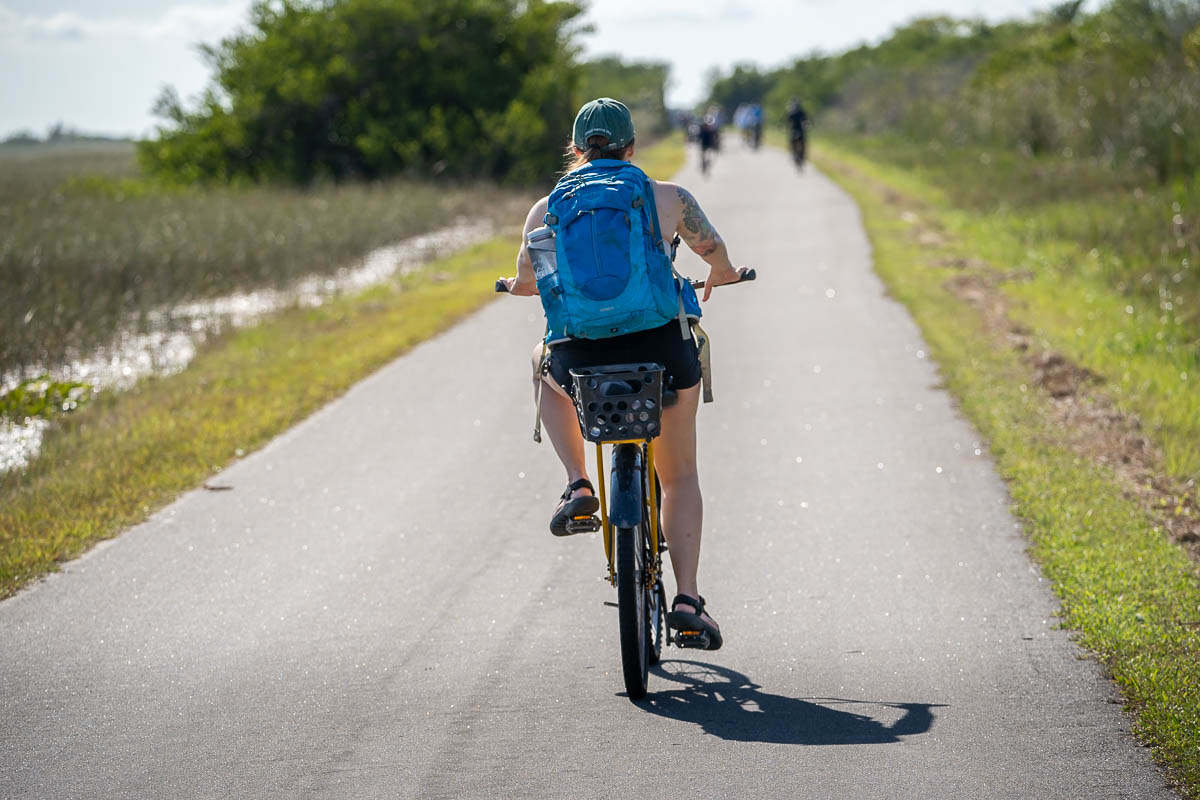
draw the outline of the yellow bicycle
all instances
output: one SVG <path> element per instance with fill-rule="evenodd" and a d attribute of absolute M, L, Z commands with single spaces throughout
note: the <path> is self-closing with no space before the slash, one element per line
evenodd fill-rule
<path fill-rule="evenodd" d="M 647 694 L 649 667 L 659 662 L 666 643 L 682 648 L 708 649 L 710 634 L 701 630 L 675 630 L 673 638 L 667 621 L 665 592 L 662 579 L 662 554 L 667 548 L 661 529 L 659 484 L 654 467 L 654 441 L 661 431 L 662 408 L 674 402 L 675 393 L 663 387 L 664 366 L 656 363 L 635 363 L 572 369 L 573 400 L 583 438 L 596 445 L 597 477 L 600 517 L 582 516 L 567 522 L 568 533 L 601 532 L 607 563 L 607 580 L 616 588 L 623 676 L 629 699 L 638 701 Z M 609 481 L 605 481 L 604 445 L 611 446 Z M 738 282 L 756 280 L 755 270 L 746 270 Z M 507 292 L 507 283 L 497 280 L 496 292 Z M 702 289 L 705 281 L 692 281 L 693 288 Z M 672 241 L 672 260 L 679 240 Z"/>
<path fill-rule="evenodd" d="M 660 493 L 654 467 L 654 440 L 660 432 L 663 397 L 663 367 L 656 362 L 584 368 L 571 371 L 577 412 L 583 437 L 596 446 L 600 520 L 590 516 L 570 521 L 568 529 L 574 532 L 602 530 L 609 581 L 616 589 L 624 684 L 630 698 L 636 701 L 646 695 L 649 666 L 657 663 L 670 634 L 666 621 L 666 600 L 662 577 L 662 553 L 665 548 L 659 513 Z M 680 631 L 676 643 L 680 646 L 707 647 L 707 633 Z M 605 484 L 604 445 L 611 445 L 610 480 Z"/>

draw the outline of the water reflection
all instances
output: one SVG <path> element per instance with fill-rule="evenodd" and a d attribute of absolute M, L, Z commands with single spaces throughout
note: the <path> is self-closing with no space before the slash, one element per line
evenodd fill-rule
<path fill-rule="evenodd" d="M 36 418 L 20 425 L 0 419 L 0 473 L 25 466 L 30 456 L 39 450 L 44 432 L 49 423 L 47 419 Z"/>
<path fill-rule="evenodd" d="M 495 232 L 491 222 L 464 219 L 451 226 L 374 250 L 359 263 L 330 275 L 312 275 L 284 288 L 242 292 L 180 304 L 151 311 L 140 326 L 134 321 L 115 337 L 114 343 L 60 365 L 33 367 L 22 372 L 0 376 L 0 395 L 11 390 L 26 378 L 47 374 L 53 380 L 86 382 L 98 391 L 127 389 L 147 375 L 170 375 L 183 370 L 195 356 L 198 346 L 208 337 L 228 329 L 252 325 L 264 316 L 292 306 L 315 307 L 340 294 L 359 291 L 389 279 L 419 271 L 426 263 L 489 238 Z M 39 450 L 47 422 L 38 418 L 25 424 L 0 422 L 0 473 L 25 466 Z"/>

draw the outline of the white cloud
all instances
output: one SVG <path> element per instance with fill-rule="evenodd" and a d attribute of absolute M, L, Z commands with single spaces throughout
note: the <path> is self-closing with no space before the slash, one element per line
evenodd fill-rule
<path fill-rule="evenodd" d="M 131 18 L 121 17 L 91 18 L 72 12 L 61 12 L 45 16 L 21 15 L 0 5 L 0 38 L 29 42 L 133 39 L 151 41 L 173 38 L 207 39 L 227 33 L 245 19 L 250 0 L 227 0 L 217 4 L 181 4 L 170 7 L 156 18 Z"/>
<path fill-rule="evenodd" d="M 643 0 L 604 0 L 601 17 L 606 20 L 617 20 L 626 25 L 661 24 L 672 26 L 739 21 L 752 17 L 764 10 L 769 10 L 777 4 L 776 0 L 726 0 L 722 2 L 697 2 L 693 0 L 657 0 L 650 2 Z"/>
<path fill-rule="evenodd" d="M 1028 14 L 1051 4 L 1051 0 L 799 0 L 605 0 L 594 4 L 587 17 L 595 31 L 581 41 L 586 55 L 619 55 L 627 59 L 665 61 L 673 66 L 667 101 L 676 105 L 690 105 L 704 97 L 708 72 L 714 66 L 726 71 L 738 63 L 753 63 L 763 68 L 775 68 L 811 52 L 835 53 L 861 43 L 878 41 L 916 16 L 939 14 L 995 20 Z M 1100 0 L 1085 0 L 1089 10 Z"/>

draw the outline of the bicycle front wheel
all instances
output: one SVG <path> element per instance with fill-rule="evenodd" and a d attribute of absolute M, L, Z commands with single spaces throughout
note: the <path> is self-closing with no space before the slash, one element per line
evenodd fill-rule
<path fill-rule="evenodd" d="M 648 594 L 648 616 L 647 634 L 648 662 L 650 666 L 657 665 L 661 659 L 663 644 L 668 635 L 665 623 L 666 606 L 665 591 L 661 579 L 658 579 Z"/>
<path fill-rule="evenodd" d="M 650 631 L 648 627 L 648 592 L 645 555 L 648 551 L 642 526 L 617 528 L 615 538 L 619 628 L 624 682 L 630 700 L 639 700 L 646 696 L 648 681 Z"/>

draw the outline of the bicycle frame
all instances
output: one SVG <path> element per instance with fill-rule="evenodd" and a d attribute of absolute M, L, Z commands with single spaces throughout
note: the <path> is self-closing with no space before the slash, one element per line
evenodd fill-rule
<path fill-rule="evenodd" d="M 604 463 L 603 448 L 605 443 L 596 443 L 597 474 L 603 541 L 608 569 L 608 579 L 611 585 L 616 585 L 613 532 L 614 522 L 621 527 L 634 527 L 640 523 L 643 507 L 648 499 L 649 510 L 651 559 L 648 568 L 648 580 L 652 584 L 660 577 L 661 567 L 659 544 L 659 518 L 656 474 L 654 466 L 654 440 L 642 439 L 626 439 L 606 443 L 613 445 L 612 465 L 614 476 L 620 467 L 623 474 L 633 471 L 641 472 L 644 485 L 637 487 L 637 499 L 632 498 L 632 487 L 622 487 L 623 493 L 617 496 L 618 501 L 622 501 L 616 518 L 610 518 Z M 643 500 L 642 491 L 648 493 L 648 498 Z M 623 463 L 628 460 L 634 462 L 627 465 Z M 643 462 L 639 467 L 637 461 Z"/>
<path fill-rule="evenodd" d="M 661 433 L 661 417 L 664 401 L 662 364 L 636 363 L 570 369 L 575 390 L 572 394 L 583 440 L 596 444 L 596 454 L 600 524 L 608 571 L 607 580 L 616 590 L 623 677 L 631 701 L 646 697 L 648 666 L 659 663 L 662 647 L 671 643 L 671 628 L 666 611 L 666 598 L 662 580 L 659 486 L 654 463 L 654 438 Z M 701 328 L 696 333 L 705 403 L 712 399 L 708 365 L 708 338 Z M 540 442 L 541 386 L 545 379 L 546 349 L 538 365 L 534 440 Z M 674 643 L 680 647 L 709 647 L 708 634 L 680 630 Z M 597 532 L 596 519 L 591 513 L 568 520 L 565 533 Z M 610 482 L 605 479 L 604 444 L 612 444 Z M 496 292 L 509 292 L 513 279 L 499 279 L 495 283 Z M 737 282 L 755 279 L 754 270 L 742 269 Z M 672 263 L 681 237 L 674 235 L 669 246 Z M 690 281 L 693 289 L 704 287 L 704 281 Z"/>
<path fill-rule="evenodd" d="M 638 488 L 639 497 L 631 505 L 636 507 L 628 519 L 618 520 L 620 527 L 633 527 L 641 523 L 642 491 L 649 492 L 650 563 L 647 572 L 652 584 L 662 577 L 657 482 L 654 464 L 654 451 L 653 438 L 632 438 L 596 442 L 596 453 L 602 533 L 610 584 L 616 585 L 616 576 L 613 525 L 614 520 L 610 519 L 604 464 L 603 444 L 613 444 L 614 474 L 618 455 L 623 448 L 640 445 L 635 450 L 642 463 L 640 470 L 645 477 L 644 486 Z M 704 402 L 711 402 L 712 398 L 707 335 L 699 325 L 693 325 L 697 330 L 697 345 L 701 361 Z M 671 263 L 675 260 L 681 237 L 676 233 L 669 242 Z M 540 393 L 537 402 L 537 418 L 535 424 L 534 440 L 540 442 Z M 755 270 L 749 269 L 742 272 L 738 282 L 756 280 Z M 496 292 L 508 292 L 509 287 L 506 279 L 498 279 L 495 284 Z M 691 280 L 691 286 L 695 289 L 704 288 L 704 280 Z M 581 431 L 584 426 L 581 418 Z"/>

